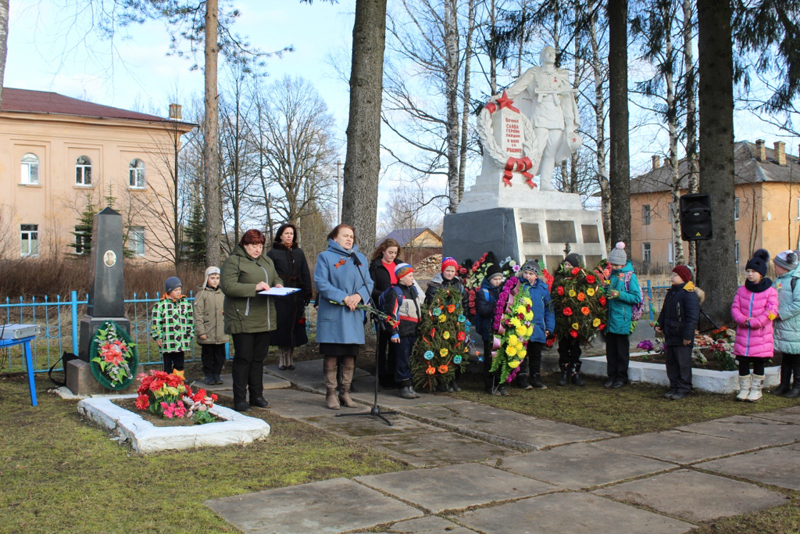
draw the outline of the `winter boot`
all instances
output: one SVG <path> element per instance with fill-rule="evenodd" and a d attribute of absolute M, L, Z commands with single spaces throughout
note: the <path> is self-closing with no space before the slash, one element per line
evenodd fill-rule
<path fill-rule="evenodd" d="M 516 386 L 521 389 L 528 390 L 534 389 L 530 382 L 529 377 L 526 373 L 526 375 L 517 375 L 516 380 L 515 378 Z"/>
<path fill-rule="evenodd" d="M 762 399 L 762 390 L 764 382 L 765 375 L 757 375 L 753 374 L 752 377 L 749 395 L 746 400 L 749 402 L 756 402 Z"/>
<path fill-rule="evenodd" d="M 457 383 L 456 379 L 453 379 L 451 383 L 450 382 L 450 386 L 453 392 L 460 392 L 461 390 L 460 386 Z"/>
<path fill-rule="evenodd" d="M 534 373 L 530 381 L 532 388 L 537 389 L 547 389 L 547 386 L 542 382 L 540 373 Z"/>
<path fill-rule="evenodd" d="M 739 378 L 739 385 L 740 389 L 738 393 L 735 397 L 737 401 L 743 401 L 747 400 L 750 392 L 751 382 L 751 376 L 753 376 L 749 374 L 744 376 L 740 375 Z"/>
<path fill-rule="evenodd" d="M 350 408 L 354 408 L 359 406 L 350 398 L 351 386 L 351 382 L 354 374 L 355 366 L 346 364 L 342 366 L 342 377 L 341 388 L 339 394 L 339 402 L 343 405 Z"/>
<path fill-rule="evenodd" d="M 324 365 L 324 380 L 326 387 L 326 401 L 328 409 L 337 410 L 341 408 L 336 394 L 337 378 L 337 366 L 334 358 L 332 366 Z"/>
<path fill-rule="evenodd" d="M 420 397 L 420 394 L 416 393 L 411 385 L 405 385 L 400 387 L 399 396 L 404 399 L 415 399 Z"/>
<path fill-rule="evenodd" d="M 792 363 L 792 367 L 794 379 L 792 389 L 787 392 L 783 397 L 792 399 L 800 397 L 800 357 L 795 356 Z"/>
<path fill-rule="evenodd" d="M 560 386 L 564 386 L 568 385 L 571 372 L 571 363 L 561 363 L 559 365 L 561 372 L 561 376 L 557 383 Z"/>
<path fill-rule="evenodd" d="M 782 356 L 782 361 L 780 369 L 780 383 L 778 387 L 772 390 L 772 394 L 782 396 L 791 390 L 792 368 L 792 355 L 784 354 Z"/>
<path fill-rule="evenodd" d="M 583 380 L 580 375 L 580 371 L 582 363 L 581 362 L 577 362 L 573 364 L 572 377 L 571 375 L 572 383 L 578 386 L 585 386 L 585 382 Z"/>

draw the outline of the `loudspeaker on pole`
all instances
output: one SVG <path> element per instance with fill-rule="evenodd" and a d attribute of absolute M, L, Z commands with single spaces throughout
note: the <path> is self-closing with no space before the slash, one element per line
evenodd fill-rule
<path fill-rule="evenodd" d="M 713 238 L 713 231 L 711 207 L 711 202 L 709 194 L 687 194 L 680 197 L 680 219 L 683 241 L 690 241 L 709 240 Z"/>

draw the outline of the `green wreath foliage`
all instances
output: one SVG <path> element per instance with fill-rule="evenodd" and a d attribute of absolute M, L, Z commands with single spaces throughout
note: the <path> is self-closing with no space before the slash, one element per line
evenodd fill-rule
<path fill-rule="evenodd" d="M 105 388 L 115 390 L 122 390 L 129 386 L 135 378 L 139 363 L 136 346 L 132 341 L 130 336 L 120 325 L 113 321 L 106 321 L 95 331 L 89 351 L 91 372 L 97 381 Z M 125 348 L 122 355 L 122 362 L 117 366 L 103 359 L 102 348 L 106 343 L 113 343 L 119 340 Z"/>

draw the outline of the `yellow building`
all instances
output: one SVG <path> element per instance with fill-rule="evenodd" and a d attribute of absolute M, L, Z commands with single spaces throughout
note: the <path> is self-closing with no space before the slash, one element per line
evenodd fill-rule
<path fill-rule="evenodd" d="M 109 197 L 113 197 L 114 208 L 122 214 L 126 232 L 126 245 L 137 258 L 153 261 L 170 261 L 174 247 L 170 228 L 175 162 L 180 136 L 192 130 L 196 125 L 180 122 L 180 106 L 170 106 L 174 120 L 91 103 L 54 93 L 4 88 L 0 108 L 0 258 L 51 257 L 79 252 L 82 238 L 72 234 L 90 197 L 99 211 L 107 205 Z M 78 245 L 78 249 L 69 247 L 70 243 Z"/>
<path fill-rule="evenodd" d="M 799 248 L 800 226 L 800 162 L 797 157 L 786 154 L 784 142 L 776 142 L 773 149 L 766 148 L 763 139 L 755 142 L 736 142 L 734 148 L 735 178 L 735 198 L 734 211 L 736 240 L 735 253 L 737 262 L 743 271 L 745 264 L 757 248 L 766 248 L 772 256 L 784 250 Z M 667 163 L 661 165 L 658 157 L 654 155 L 652 171 L 631 180 L 632 243 L 630 257 L 645 267 L 670 270 L 674 264 L 674 249 L 672 239 L 672 212 L 671 207 L 672 169 Z M 688 166 L 686 160 L 681 160 L 678 165 L 682 195 L 687 193 Z M 684 255 L 689 250 L 684 242 Z M 719 224 L 711 214 L 714 225 Z"/>

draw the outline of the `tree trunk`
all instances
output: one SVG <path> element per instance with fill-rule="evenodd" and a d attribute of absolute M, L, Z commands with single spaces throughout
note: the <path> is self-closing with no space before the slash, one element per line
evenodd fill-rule
<path fill-rule="evenodd" d="M 673 14 L 671 5 L 667 3 L 660 6 L 661 13 L 665 30 L 664 34 L 665 58 L 663 69 L 663 73 L 666 89 L 667 118 L 669 139 L 669 153 L 668 157 L 672 179 L 672 205 L 671 210 L 672 222 L 673 260 L 675 264 L 684 264 L 683 242 L 681 236 L 681 228 L 679 214 L 679 202 L 681 187 L 681 177 L 679 171 L 677 147 L 678 143 L 678 120 L 677 101 L 675 93 L 675 81 L 674 76 L 676 59 L 672 40 Z"/>
<path fill-rule="evenodd" d="M 9 17 L 9 0 L 0 0 L 0 105 L 2 102 L 2 93 L 4 82 L 4 72 L 7 56 L 8 37 Z"/>
<path fill-rule="evenodd" d="M 359 239 L 359 248 L 369 255 L 375 245 L 378 190 L 378 182 L 380 171 L 380 136 L 383 68 L 385 41 L 387 0 L 356 0 L 356 12 L 353 33 L 353 46 L 350 85 L 350 106 L 347 133 L 347 153 L 345 161 L 342 222 L 350 224 L 356 228 Z"/>
<path fill-rule="evenodd" d="M 589 27 L 589 33 L 592 56 L 591 62 L 595 92 L 595 101 L 594 105 L 595 119 L 596 153 L 596 164 L 597 180 L 601 193 L 604 240 L 608 251 L 611 247 L 611 195 L 606 164 L 605 112 L 604 82 L 602 63 L 597 36 L 597 18 L 594 14 Z"/>
<path fill-rule="evenodd" d="M 698 285 L 707 292 L 704 308 L 709 315 L 718 322 L 726 322 L 730 317 L 730 304 L 737 289 L 737 273 L 734 255 L 735 227 L 733 210 L 735 194 L 734 190 L 733 69 L 733 57 L 731 20 L 732 10 L 729 3 L 715 0 L 698 0 L 699 102 L 700 121 L 699 140 L 701 149 L 699 154 L 700 174 L 700 193 L 710 194 L 713 219 L 713 240 L 697 242 Z"/>
<path fill-rule="evenodd" d="M 692 0 L 683 0 L 683 47 L 685 70 L 686 144 L 686 158 L 689 170 L 688 185 L 688 193 L 694 193 L 698 192 L 698 177 L 699 173 L 697 157 L 698 153 L 697 138 L 696 83 L 696 75 L 692 43 L 692 36 L 694 27 L 692 19 Z M 688 264 L 696 269 L 696 242 L 692 241 L 688 245 Z"/>
<path fill-rule="evenodd" d="M 459 72 L 459 46 L 457 0 L 446 0 L 444 7 L 444 24 L 445 64 L 447 121 L 446 125 L 447 141 L 448 181 L 449 213 L 456 213 L 459 202 L 458 196 L 459 182 L 458 166 L 459 162 L 459 137 L 460 133 L 459 124 L 458 98 Z"/>
<path fill-rule="evenodd" d="M 468 9 L 468 25 L 465 46 L 464 68 L 463 75 L 461 126 L 461 135 L 459 161 L 458 186 L 458 191 L 457 202 L 460 203 L 463 197 L 468 148 L 468 143 L 470 111 L 470 102 L 471 94 L 470 89 L 471 61 L 473 50 L 472 43 L 475 26 L 476 11 L 475 0 L 469 0 Z"/>
<path fill-rule="evenodd" d="M 204 143 L 203 148 L 205 183 L 206 231 L 207 248 L 206 253 L 206 266 L 221 266 L 222 208 L 220 190 L 219 161 L 219 117 L 217 83 L 218 65 L 218 0 L 207 0 L 205 18 L 205 70 L 204 105 L 205 109 L 204 126 Z"/>
<path fill-rule="evenodd" d="M 630 176 L 629 155 L 629 131 L 627 77 L 627 19 L 628 7 L 627 0 L 609 0 L 607 5 L 609 32 L 609 111 L 610 133 L 610 157 L 611 221 L 611 243 L 622 241 L 629 245 L 631 241 Z"/>

